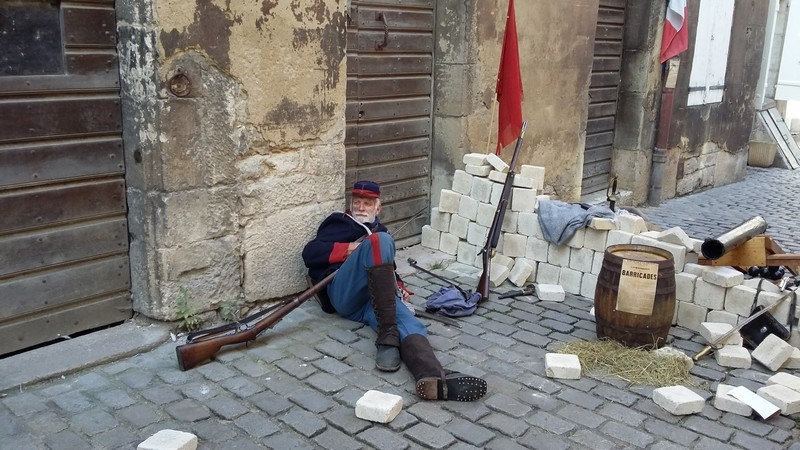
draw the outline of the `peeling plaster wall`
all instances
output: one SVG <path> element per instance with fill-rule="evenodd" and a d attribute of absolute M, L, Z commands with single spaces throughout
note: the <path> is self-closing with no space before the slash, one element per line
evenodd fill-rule
<path fill-rule="evenodd" d="M 306 286 L 300 251 L 327 213 L 342 207 L 344 198 L 345 2 L 340 0 L 262 0 L 242 3 L 226 0 L 118 0 L 117 6 L 130 229 L 134 309 L 153 318 L 176 320 L 176 298 L 185 287 L 197 312 L 216 310 L 223 304 L 247 305 L 292 294 Z M 168 90 L 170 78 L 182 73 L 192 82 L 189 95 L 180 98 Z"/>
<path fill-rule="evenodd" d="M 598 0 L 528 0 L 515 3 L 521 65 L 524 90 L 523 116 L 529 123 L 518 164 L 545 165 L 548 189 L 563 199 L 573 201 L 580 197 L 586 122 L 588 113 L 588 96 L 598 4 Z M 460 167 L 462 156 L 470 152 L 486 152 L 487 137 L 491 134 L 491 150 L 496 145 L 497 116 L 491 112 L 506 20 L 508 1 L 480 0 L 438 0 L 437 5 L 433 173 L 432 202 L 440 189 L 449 187 L 456 167 Z M 511 160 L 513 145 L 503 152 L 504 159 Z"/>

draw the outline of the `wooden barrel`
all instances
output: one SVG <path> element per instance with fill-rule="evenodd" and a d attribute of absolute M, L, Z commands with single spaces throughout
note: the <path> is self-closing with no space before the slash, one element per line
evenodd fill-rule
<path fill-rule="evenodd" d="M 595 291 L 595 315 L 597 336 L 611 338 L 631 347 L 644 346 L 650 348 L 657 348 L 663 346 L 671 326 L 676 306 L 675 293 L 675 274 L 672 254 L 665 250 L 645 245 L 623 244 L 608 247 L 605 252 Z"/>

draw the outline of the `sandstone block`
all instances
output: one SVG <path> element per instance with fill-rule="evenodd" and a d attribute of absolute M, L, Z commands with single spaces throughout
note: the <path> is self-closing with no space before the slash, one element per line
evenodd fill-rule
<path fill-rule="evenodd" d="M 553 265 L 558 266 L 565 267 L 569 265 L 570 249 L 567 245 L 562 245 L 550 244 L 548 252 L 548 262 Z"/>
<path fill-rule="evenodd" d="M 543 236 L 538 219 L 538 215 L 531 212 L 520 212 L 518 216 L 518 233 L 528 236 L 534 236 L 543 240 Z"/>
<path fill-rule="evenodd" d="M 486 154 L 486 162 L 492 166 L 496 171 L 507 173 L 509 169 L 509 165 L 503 161 L 500 157 L 492 153 Z"/>
<path fill-rule="evenodd" d="M 543 201 L 548 201 L 550 200 L 550 196 L 548 195 L 537 195 L 537 209 L 533 212 L 538 212 L 538 204 Z"/>
<path fill-rule="evenodd" d="M 527 281 L 531 276 L 534 270 L 534 266 L 523 258 L 517 258 L 508 278 L 510 282 L 516 286 L 521 287 L 525 285 Z"/>
<path fill-rule="evenodd" d="M 673 227 L 657 233 L 656 239 L 660 241 L 683 246 L 689 251 L 693 251 L 694 245 L 690 237 L 679 227 Z"/>
<path fill-rule="evenodd" d="M 461 239 L 466 239 L 468 230 L 469 220 L 459 215 L 455 214 L 451 216 L 450 227 L 449 233 L 454 235 Z"/>
<path fill-rule="evenodd" d="M 723 309 L 725 296 L 726 292 L 725 288 L 709 283 L 702 279 L 698 278 L 695 285 L 695 290 L 693 300 L 695 304 L 712 309 Z"/>
<path fill-rule="evenodd" d="M 766 280 L 760 281 L 763 279 L 757 278 L 751 278 L 753 279 L 744 280 L 741 285 L 754 289 L 758 289 L 760 283 L 762 291 L 774 293 L 779 293 L 781 292 L 780 288 L 776 285 Z"/>
<path fill-rule="evenodd" d="M 752 351 L 751 356 L 758 361 L 771 370 L 776 371 L 783 365 L 793 352 L 793 347 L 773 334 L 770 334 Z"/>
<path fill-rule="evenodd" d="M 707 322 L 703 322 L 700 324 L 699 331 L 700 335 L 705 339 L 707 343 L 713 343 L 718 339 L 733 329 L 732 325 L 725 323 Z M 743 340 L 740 333 L 736 332 L 720 344 L 727 345 L 742 345 Z"/>
<path fill-rule="evenodd" d="M 695 275 L 699 277 L 702 277 L 703 273 L 708 266 L 704 266 L 697 264 L 685 264 L 683 270 L 683 272 L 688 273 Z"/>
<path fill-rule="evenodd" d="M 536 282 L 540 284 L 551 285 L 558 285 L 561 269 L 562 268 L 546 263 L 539 263 L 538 267 L 537 274 Z"/>
<path fill-rule="evenodd" d="M 478 247 L 470 244 L 464 241 L 460 241 L 458 244 L 456 259 L 458 262 L 469 265 L 474 265 L 477 255 L 478 251 Z"/>
<path fill-rule="evenodd" d="M 727 290 L 725 295 L 724 310 L 737 315 L 745 316 L 749 316 L 752 306 L 756 296 L 756 290 L 742 285 L 738 286 L 734 286 L 728 289 Z"/>
<path fill-rule="evenodd" d="M 591 219 L 588 228 L 601 231 L 616 230 L 617 226 L 616 222 L 612 219 L 595 217 Z"/>
<path fill-rule="evenodd" d="M 456 170 L 454 174 L 452 186 L 452 190 L 461 194 L 469 195 L 471 191 L 472 185 L 473 176 L 469 174 L 462 170 Z"/>
<path fill-rule="evenodd" d="M 536 191 L 530 189 L 516 188 L 512 188 L 512 197 L 510 206 L 512 211 L 527 213 L 532 213 L 536 210 L 537 200 Z"/>
<path fill-rule="evenodd" d="M 690 238 L 692 245 L 691 251 L 697 254 L 701 254 L 701 247 L 704 241 L 700 239 Z"/>
<path fill-rule="evenodd" d="M 682 351 L 670 346 L 665 346 L 651 352 L 652 355 L 674 358 L 679 358 L 685 367 L 689 370 L 694 366 L 694 362 L 691 357 L 687 355 Z"/>
<path fill-rule="evenodd" d="M 734 414 L 745 416 L 750 416 L 753 411 L 751 407 L 732 396 L 728 395 L 729 391 L 736 387 L 720 383 L 717 387 L 713 405 L 717 409 L 723 411 L 730 412 Z"/>
<path fill-rule="evenodd" d="M 695 304 L 679 301 L 678 302 L 678 317 L 677 324 L 685 328 L 695 331 L 699 331 L 700 325 L 701 323 L 706 321 L 706 317 L 708 312 L 708 309 L 702 306 Z"/>
<path fill-rule="evenodd" d="M 440 237 L 440 245 L 439 250 L 450 255 L 456 255 L 458 247 L 459 240 L 458 236 L 450 233 L 442 233 Z"/>
<path fill-rule="evenodd" d="M 175 430 L 165 429 L 157 432 L 138 445 L 136 450 L 196 450 L 198 443 L 198 437 L 191 433 Z"/>
<path fill-rule="evenodd" d="M 691 252 L 687 252 L 686 255 L 685 259 L 685 263 L 699 264 L 698 263 L 699 259 L 699 255 L 697 253 Z"/>
<path fill-rule="evenodd" d="M 593 260 L 591 273 L 596 275 L 599 274 L 602 268 L 602 263 L 605 255 L 604 252 L 596 252 L 594 256 L 594 260 Z"/>
<path fill-rule="evenodd" d="M 439 211 L 445 213 L 458 213 L 461 198 L 461 194 L 457 192 L 450 190 L 446 189 L 442 189 L 440 194 Z"/>
<path fill-rule="evenodd" d="M 578 355 L 553 353 L 546 353 L 545 358 L 545 366 L 546 376 L 551 378 L 566 379 L 580 379 L 581 375 L 581 366 Z"/>
<path fill-rule="evenodd" d="M 542 190 L 544 187 L 545 171 L 544 167 L 529 165 L 522 165 L 520 170 L 520 174 L 534 181 L 534 189 L 538 190 Z"/>
<path fill-rule="evenodd" d="M 569 268 L 564 266 L 561 270 L 559 278 L 559 284 L 563 287 L 565 292 L 576 295 L 580 294 L 582 275 L 584 275 L 580 272 Z"/>
<path fill-rule="evenodd" d="M 800 392 L 800 377 L 784 372 L 778 372 L 770 377 L 767 381 L 766 385 L 775 384 L 779 384 L 789 388 L 795 391 Z"/>
<path fill-rule="evenodd" d="M 585 231 L 585 235 L 583 247 L 596 251 L 604 251 L 607 246 L 607 241 L 608 231 L 603 231 L 587 228 Z"/>
<path fill-rule="evenodd" d="M 468 153 L 463 156 L 462 163 L 466 165 L 482 166 L 487 164 L 486 159 L 488 154 L 480 153 Z"/>
<path fill-rule="evenodd" d="M 402 409 L 403 402 L 402 397 L 395 395 L 374 390 L 369 390 L 357 401 L 355 409 L 356 417 L 373 422 L 382 423 L 389 423 L 397 416 Z"/>
<path fill-rule="evenodd" d="M 499 264 L 492 264 L 490 271 L 490 286 L 495 288 L 501 285 L 508 277 L 510 273 L 510 270 L 507 266 Z"/>
<path fill-rule="evenodd" d="M 443 212 L 438 207 L 434 207 L 431 211 L 431 227 L 436 230 L 442 232 L 448 232 L 450 224 L 450 218 L 451 214 Z"/>
<path fill-rule="evenodd" d="M 440 231 L 435 230 L 429 225 L 424 225 L 422 228 L 421 241 L 421 245 L 424 247 L 438 250 L 440 245 Z"/>
<path fill-rule="evenodd" d="M 526 249 L 528 238 L 524 235 L 512 233 L 506 233 L 504 243 L 503 253 L 507 256 L 514 258 L 522 257 L 526 257 Z"/>
<path fill-rule="evenodd" d="M 572 248 L 570 251 L 569 267 L 580 272 L 589 273 L 591 272 L 595 252 L 588 248 Z"/>
<path fill-rule="evenodd" d="M 517 174 L 516 173 L 512 185 L 513 187 L 524 188 L 530 190 L 534 187 L 534 181 L 527 177 Z M 505 183 L 508 175 L 507 173 L 492 170 L 489 174 L 488 178 L 493 181 L 503 184 Z"/>
<path fill-rule="evenodd" d="M 487 177 L 493 168 L 489 165 L 465 165 L 465 172 L 472 175 L 479 177 Z"/>
<path fill-rule="evenodd" d="M 467 243 L 480 247 L 482 247 L 486 243 L 486 239 L 488 234 L 488 228 L 477 224 L 478 223 L 470 222 L 468 226 Z"/>
<path fill-rule="evenodd" d="M 739 345 L 727 345 L 715 350 L 715 358 L 718 364 L 724 367 L 748 369 L 751 367 L 752 360 L 749 351 L 745 348 Z"/>
<path fill-rule="evenodd" d="M 620 214 L 617 218 L 618 224 L 620 230 L 634 234 L 638 234 L 647 231 L 647 227 L 646 223 L 643 218 L 636 215 L 628 214 Z"/>
<path fill-rule="evenodd" d="M 675 277 L 676 283 L 676 299 L 682 301 L 692 303 L 694 295 L 695 284 L 698 277 L 695 275 L 683 272 L 684 273 L 676 273 Z"/>
<path fill-rule="evenodd" d="M 501 227 L 501 231 L 509 233 L 516 233 L 518 228 L 518 219 L 519 213 L 510 210 L 506 210 Z"/>
<path fill-rule="evenodd" d="M 474 199 L 466 195 L 462 195 L 460 201 L 458 215 L 470 221 L 476 221 L 479 203 Z"/>
<path fill-rule="evenodd" d="M 493 265 L 501 265 L 506 267 L 510 270 L 514 264 L 514 259 L 504 254 L 496 253 L 491 260 Z"/>
<path fill-rule="evenodd" d="M 606 246 L 608 247 L 612 245 L 623 244 L 630 244 L 634 234 L 620 230 L 610 230 L 607 235 L 606 242 Z"/>
<path fill-rule="evenodd" d="M 739 285 L 744 281 L 744 277 L 742 273 L 730 267 L 721 266 L 717 267 L 711 266 L 703 272 L 703 281 L 723 287 L 731 287 Z"/>
<path fill-rule="evenodd" d="M 582 228 L 576 231 L 564 244 L 565 245 L 572 248 L 582 248 L 584 245 L 586 229 Z"/>
<path fill-rule="evenodd" d="M 532 236 L 528 237 L 526 247 L 526 258 L 541 262 L 546 262 L 548 257 L 549 243 L 540 238 Z"/>
<path fill-rule="evenodd" d="M 729 324 L 733 326 L 736 326 L 738 322 L 739 316 L 735 314 L 722 310 L 710 310 L 707 316 L 707 322 L 715 322 Z"/>
<path fill-rule="evenodd" d="M 639 233 L 639 236 L 646 237 L 651 239 L 658 240 L 657 238 L 660 233 L 661 232 L 655 231 L 646 231 Z"/>
<path fill-rule="evenodd" d="M 685 415 L 699 413 L 703 408 L 705 404 L 705 400 L 698 394 L 683 386 L 671 386 L 654 389 L 652 398 L 655 403 L 674 415 Z"/>
<path fill-rule="evenodd" d="M 496 207 L 488 203 L 478 203 L 477 212 L 475 222 L 479 225 L 486 227 L 490 227 L 493 221 L 496 210 Z"/>
<path fill-rule="evenodd" d="M 775 308 L 771 310 L 771 314 L 782 323 L 786 323 L 789 315 L 789 311 L 791 304 L 791 299 L 784 300 Z M 780 299 L 782 294 L 767 292 L 761 292 L 758 296 L 757 304 L 765 307 L 773 305 Z"/>
<path fill-rule="evenodd" d="M 499 183 L 493 182 L 492 185 L 492 189 L 490 197 L 490 203 L 496 208 L 499 204 L 500 199 L 502 195 L 503 185 Z M 513 189 L 512 194 L 509 199 L 509 202 L 513 202 Z"/>
<path fill-rule="evenodd" d="M 481 203 L 489 203 L 491 198 L 492 190 L 494 183 L 489 180 L 484 178 L 479 178 L 477 177 L 473 179 L 472 190 L 471 188 L 470 197 Z"/>
<path fill-rule="evenodd" d="M 581 288 L 580 295 L 586 298 L 594 299 L 595 295 L 596 287 L 598 279 L 598 276 L 590 273 L 584 273 L 582 277 L 581 284 Z"/>
<path fill-rule="evenodd" d="M 782 369 L 800 369 L 800 349 L 795 347 L 793 352 L 784 364 L 783 363 Z"/>
<path fill-rule="evenodd" d="M 685 247 L 660 241 L 643 236 L 633 236 L 631 243 L 634 244 L 638 244 L 649 245 L 666 250 L 672 254 L 674 262 L 675 272 L 682 272 L 685 264 L 686 251 Z"/>
<path fill-rule="evenodd" d="M 800 392 L 791 389 L 785 386 L 778 384 L 771 384 L 757 390 L 757 394 L 780 408 L 782 415 L 790 415 L 800 412 Z"/>

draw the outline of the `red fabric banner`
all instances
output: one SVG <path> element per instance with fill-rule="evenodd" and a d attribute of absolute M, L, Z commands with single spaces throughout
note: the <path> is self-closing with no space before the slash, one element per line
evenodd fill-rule
<path fill-rule="evenodd" d="M 687 11 L 686 0 L 670 0 L 667 8 L 664 26 L 660 56 L 660 62 L 662 63 L 688 49 L 688 38 Z"/>
<path fill-rule="evenodd" d="M 498 121 L 498 145 L 495 153 L 499 155 L 502 149 L 517 138 L 522 129 L 522 110 L 523 90 L 520 69 L 517 32 L 515 18 L 514 1 L 510 0 L 508 10 L 506 26 L 496 88 L 497 98 L 499 104 Z"/>

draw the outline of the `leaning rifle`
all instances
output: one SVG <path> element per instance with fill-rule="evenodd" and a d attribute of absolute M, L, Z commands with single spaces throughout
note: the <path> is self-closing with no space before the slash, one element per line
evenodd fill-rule
<path fill-rule="evenodd" d="M 234 323 L 188 334 L 186 343 L 176 347 L 176 351 L 179 368 L 183 371 L 191 369 L 208 359 L 221 350 L 223 346 L 249 342 L 255 340 L 259 334 L 278 323 L 284 317 L 323 289 L 331 282 L 338 271 L 337 269 L 307 290 L 303 292 L 293 299 L 270 306 L 265 310 Z M 392 233 L 393 236 L 428 209 L 423 208 Z M 359 242 L 365 238 L 361 237 L 355 242 Z"/>
<path fill-rule="evenodd" d="M 485 245 L 481 248 L 483 270 L 480 277 L 476 290 L 481 296 L 480 303 L 489 299 L 489 286 L 491 266 L 491 259 L 494 255 L 498 242 L 505 214 L 508 204 L 515 175 L 515 168 L 525 133 L 527 123 L 523 121 L 521 131 L 519 135 L 500 198 L 487 238 Z"/>

